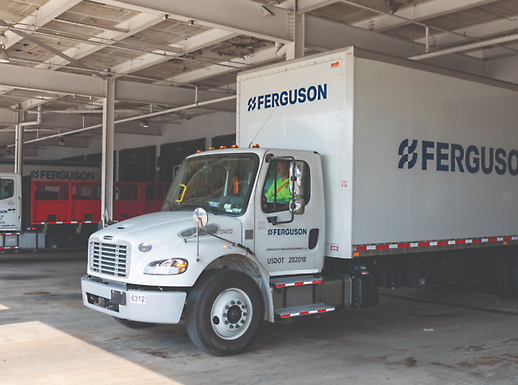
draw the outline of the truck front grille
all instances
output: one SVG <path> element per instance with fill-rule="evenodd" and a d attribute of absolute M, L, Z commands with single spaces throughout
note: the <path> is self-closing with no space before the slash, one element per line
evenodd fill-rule
<path fill-rule="evenodd" d="M 129 272 L 129 253 L 128 246 L 124 245 L 101 242 L 95 242 L 90 242 L 89 259 L 90 267 L 93 271 L 114 276 L 127 278 Z"/>

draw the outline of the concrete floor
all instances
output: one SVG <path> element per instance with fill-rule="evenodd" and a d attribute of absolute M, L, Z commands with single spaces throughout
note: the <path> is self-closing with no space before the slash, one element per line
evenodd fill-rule
<path fill-rule="evenodd" d="M 518 302 L 499 298 L 494 289 L 486 288 L 475 282 L 468 282 L 459 292 L 451 293 L 430 289 L 414 289 L 380 290 L 380 304 L 377 308 L 363 310 L 351 308 L 344 312 L 326 314 L 319 318 L 301 317 L 288 324 L 266 324 L 250 351 L 240 356 L 218 358 L 200 351 L 190 342 L 183 324 L 140 330 L 127 329 L 107 316 L 90 310 L 81 305 L 80 278 L 86 272 L 86 253 L 11 254 L 0 255 L 0 385 L 41 384 L 185 384 L 308 384 L 312 383 L 363 384 L 518 384 Z"/>

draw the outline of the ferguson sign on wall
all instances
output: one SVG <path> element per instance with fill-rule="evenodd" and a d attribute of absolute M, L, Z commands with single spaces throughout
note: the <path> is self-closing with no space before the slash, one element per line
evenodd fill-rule
<path fill-rule="evenodd" d="M 23 167 L 23 176 L 29 176 L 30 174 L 32 180 L 66 181 L 99 181 L 101 178 L 101 170 L 99 164 L 83 164 L 65 163 L 61 164 L 57 163 L 44 163 L 26 162 Z M 14 172 L 14 164 L 10 162 L 0 162 L 0 172 Z"/>

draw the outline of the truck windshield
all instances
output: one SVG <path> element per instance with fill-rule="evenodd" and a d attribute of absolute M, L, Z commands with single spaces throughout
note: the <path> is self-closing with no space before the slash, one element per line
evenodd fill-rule
<path fill-rule="evenodd" d="M 245 155 L 222 154 L 196 157 L 184 160 L 167 194 L 161 211 L 191 210 L 197 207 L 201 207 L 214 214 L 241 215 L 245 210 L 255 178 L 258 166 L 258 159 L 256 155 L 249 154 Z"/>

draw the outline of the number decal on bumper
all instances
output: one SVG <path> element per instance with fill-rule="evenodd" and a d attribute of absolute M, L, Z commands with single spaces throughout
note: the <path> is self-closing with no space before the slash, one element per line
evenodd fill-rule
<path fill-rule="evenodd" d="M 146 304 L 146 296 L 144 295 L 131 294 L 130 297 L 130 301 L 131 303 L 140 304 Z"/>

